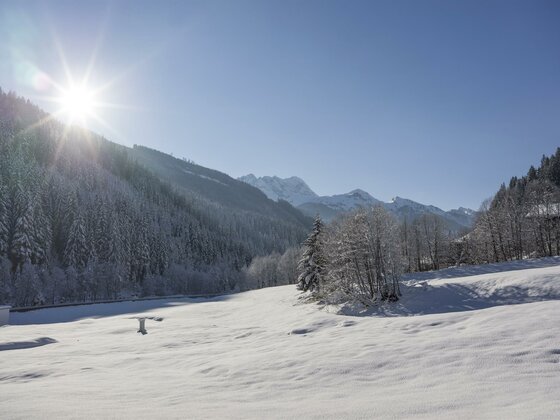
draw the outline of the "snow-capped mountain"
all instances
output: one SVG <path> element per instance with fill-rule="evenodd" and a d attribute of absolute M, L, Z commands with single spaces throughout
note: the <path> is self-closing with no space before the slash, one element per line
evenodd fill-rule
<path fill-rule="evenodd" d="M 360 189 L 356 189 L 344 194 L 339 194 L 331 196 L 326 196 L 318 197 L 310 202 L 323 204 L 336 211 L 342 212 L 349 211 L 358 207 L 364 207 L 377 205 L 383 203 L 381 201 L 373 197 L 365 191 Z"/>
<path fill-rule="evenodd" d="M 396 197 L 389 202 L 384 202 L 372 196 L 364 190 L 356 189 L 344 194 L 340 194 L 329 196 L 319 196 L 301 179 L 297 177 L 292 177 L 284 179 L 274 176 L 256 177 L 253 173 L 238 179 L 258 188 L 262 191 L 271 199 L 276 200 L 281 199 L 286 200 L 306 214 L 312 216 L 319 213 L 324 220 L 329 221 L 339 214 L 361 207 L 369 207 L 377 205 L 382 205 L 401 220 L 407 219 L 411 221 L 425 214 L 434 214 L 440 216 L 446 221 L 449 228 L 457 231 L 463 228 L 467 228 L 472 226 L 476 212 L 470 209 L 462 208 L 446 211 L 431 205 L 425 205 L 406 198 Z"/>
<path fill-rule="evenodd" d="M 257 178 L 254 174 L 249 174 L 238 179 L 259 189 L 266 194 L 268 198 L 277 201 L 281 199 L 289 202 L 295 206 L 311 201 L 318 197 L 302 179 L 295 176 L 283 179 L 276 176 L 266 176 Z"/>

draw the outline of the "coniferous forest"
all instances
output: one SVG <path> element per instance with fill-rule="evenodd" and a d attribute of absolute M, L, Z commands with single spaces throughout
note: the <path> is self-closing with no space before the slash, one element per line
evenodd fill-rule
<path fill-rule="evenodd" d="M 274 203 L 257 190 L 213 170 L 213 178 L 205 174 L 206 184 L 197 184 L 196 190 L 181 185 L 181 179 L 169 179 L 148 169 L 149 161 L 140 162 L 139 153 L 169 158 L 183 173 L 204 181 L 204 177 L 193 173 L 193 167 L 204 168 L 145 148 L 125 148 L 81 128 L 64 126 L 25 99 L 0 91 L 0 301 L 17 306 L 109 299 L 127 296 L 144 296 L 195 293 L 217 293 L 245 288 L 243 270 L 255 256 L 284 251 L 304 239 L 311 222 L 286 203 Z M 228 182 L 245 193 L 235 195 L 240 202 L 235 205 L 215 199 L 212 185 L 223 187 Z"/>

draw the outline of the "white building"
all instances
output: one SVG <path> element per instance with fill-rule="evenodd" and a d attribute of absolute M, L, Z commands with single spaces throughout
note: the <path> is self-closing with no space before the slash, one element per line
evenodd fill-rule
<path fill-rule="evenodd" d="M 5 325 L 7 325 L 9 322 L 10 306 L 0 306 L 0 326 Z"/>

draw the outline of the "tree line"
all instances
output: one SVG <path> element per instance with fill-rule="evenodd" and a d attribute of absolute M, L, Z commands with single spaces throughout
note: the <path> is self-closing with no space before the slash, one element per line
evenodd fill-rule
<path fill-rule="evenodd" d="M 502 184 L 495 196 L 484 202 L 473 230 L 458 241 L 457 246 L 462 256 L 461 262 L 480 264 L 484 263 L 517 260 L 530 257 L 539 257 L 560 255 L 560 147 L 552 156 L 543 156 L 540 164 L 536 169 L 533 165 L 524 177 L 512 177 L 508 184 Z"/>

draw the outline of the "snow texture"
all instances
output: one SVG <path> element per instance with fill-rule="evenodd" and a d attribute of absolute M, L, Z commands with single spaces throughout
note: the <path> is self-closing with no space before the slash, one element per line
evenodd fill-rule
<path fill-rule="evenodd" d="M 251 174 L 238 178 L 238 179 L 259 189 L 269 198 L 276 201 L 280 199 L 287 201 L 296 206 L 312 200 L 316 198 L 317 194 L 311 190 L 309 186 L 300 178 L 296 177 L 292 177 L 283 179 L 276 176 L 266 176 L 257 178 L 254 174 Z"/>
<path fill-rule="evenodd" d="M 560 411 L 560 259 L 549 259 L 457 269 L 409 276 L 405 282 L 405 296 L 398 305 L 387 305 L 365 314 L 356 309 L 350 316 L 334 313 L 341 309 L 302 303 L 294 286 L 285 286 L 208 299 L 176 299 L 106 304 L 18 313 L 12 315 L 13 325 L 0 327 L 0 412 L 3 418 L 307 418 L 539 419 L 556 417 Z M 147 322 L 149 335 L 136 334 L 138 323 L 134 317 L 164 317 L 164 322 Z"/>

